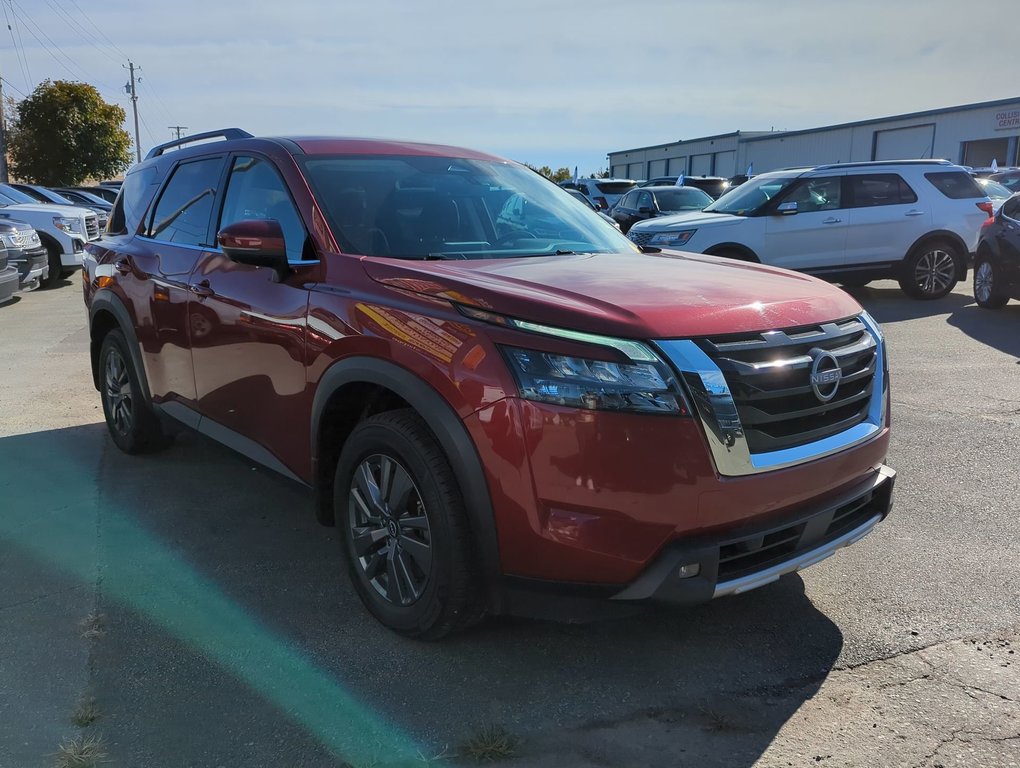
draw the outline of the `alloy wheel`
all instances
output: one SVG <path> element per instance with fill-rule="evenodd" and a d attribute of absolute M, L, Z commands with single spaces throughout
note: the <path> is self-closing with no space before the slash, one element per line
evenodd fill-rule
<path fill-rule="evenodd" d="M 108 406 L 108 411 L 114 427 L 121 434 L 128 434 L 132 426 L 132 388 L 127 366 L 121 353 L 116 348 L 112 348 L 107 352 L 104 375 L 104 392 Z"/>
<path fill-rule="evenodd" d="M 914 280 L 918 287 L 923 293 L 931 295 L 947 292 L 952 286 L 956 271 L 956 263 L 951 253 L 941 249 L 933 249 L 923 254 L 917 261 L 914 272 Z"/>
<path fill-rule="evenodd" d="M 974 277 L 974 290 L 975 296 L 980 302 L 989 303 L 991 300 L 993 289 L 993 272 L 991 264 L 987 261 L 983 261 L 979 266 Z"/>
<path fill-rule="evenodd" d="M 402 607 L 415 603 L 425 591 L 431 573 L 433 556 L 431 529 L 422 497 L 406 469 L 392 457 L 380 453 L 366 457 L 356 468 L 349 496 L 350 514 L 350 535 L 357 566 L 371 586 L 389 603 Z"/>

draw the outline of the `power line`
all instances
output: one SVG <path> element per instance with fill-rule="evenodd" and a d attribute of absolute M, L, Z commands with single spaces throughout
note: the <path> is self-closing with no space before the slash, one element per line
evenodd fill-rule
<path fill-rule="evenodd" d="M 99 46 L 94 39 L 94 35 L 69 14 L 63 7 L 51 0 L 45 0 L 48 6 L 64 18 L 79 31 L 82 33 L 82 39 L 88 43 L 99 52 L 115 63 L 120 64 L 122 60 L 114 56 L 107 50 Z"/>
<path fill-rule="evenodd" d="M 24 49 L 20 26 L 13 12 L 13 7 L 11 7 L 11 17 L 13 17 L 14 25 L 17 30 L 18 43 L 15 43 L 15 50 L 19 57 L 19 62 L 22 68 L 22 73 L 25 78 L 26 88 L 31 88 L 31 77 L 26 55 Z M 4 13 L 8 28 L 11 33 L 12 41 L 14 41 L 14 32 L 11 28 L 10 20 L 7 13 L 7 5 L 4 5 Z M 3 0 L 0 0 L 1 5 Z"/>
<path fill-rule="evenodd" d="M 125 59 L 131 58 L 111 40 L 105 33 L 91 18 L 81 7 L 76 0 L 69 0 L 81 14 L 84 19 L 89 23 L 110 46 L 114 50 L 118 53 Z"/>
<path fill-rule="evenodd" d="M 29 32 L 54 60 L 59 64 L 75 79 L 84 79 L 71 68 L 78 66 L 69 56 L 60 49 L 38 25 L 31 16 L 26 13 L 19 3 L 15 4 L 15 0 L 9 0 L 11 5 L 11 10 L 17 19 L 19 11 L 26 27 Z M 59 59 L 51 47 L 44 42 L 35 32 L 32 27 L 38 30 L 63 57 L 71 66 Z M 29 22 L 33 26 L 27 26 Z M 14 9 L 17 4 L 17 10 Z"/>
<path fill-rule="evenodd" d="M 181 140 L 183 132 L 187 130 L 188 126 L 173 125 L 175 126 L 168 126 L 169 129 L 175 133 L 175 137 L 177 140 Z"/>
<path fill-rule="evenodd" d="M 148 81 L 148 75 L 145 80 L 140 80 L 142 87 L 154 100 L 162 113 L 162 117 L 171 122 L 173 118 L 169 110 Z"/>
<path fill-rule="evenodd" d="M 28 98 L 28 95 L 15 86 L 11 81 L 4 77 L 0 77 L 0 81 L 1 81 L 9 87 L 14 90 L 24 98 Z"/>

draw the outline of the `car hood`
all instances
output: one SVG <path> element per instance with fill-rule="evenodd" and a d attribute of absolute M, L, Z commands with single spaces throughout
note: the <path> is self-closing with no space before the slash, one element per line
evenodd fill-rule
<path fill-rule="evenodd" d="M 700 211 L 692 211 L 657 217 L 634 225 L 632 229 L 640 231 L 658 231 L 683 229 L 695 227 L 730 225 L 744 221 L 746 217 L 736 216 L 729 214 L 707 213 Z"/>
<path fill-rule="evenodd" d="M 454 261 L 409 261 L 366 257 L 361 261 L 370 278 L 390 287 L 473 306 L 514 317 L 570 329 L 640 339 L 692 337 L 749 332 L 812 324 L 849 317 L 862 311 L 856 301 L 840 289 L 809 276 L 777 268 L 689 253 L 665 251 L 658 253 L 583 254 L 527 258 Z"/>
<path fill-rule="evenodd" d="M 37 203 L 14 203 L 6 206 L 0 210 L 9 212 L 16 211 L 31 213 L 41 213 L 67 217 L 83 217 L 95 215 L 93 211 L 75 206 L 68 206 L 55 204 Z"/>

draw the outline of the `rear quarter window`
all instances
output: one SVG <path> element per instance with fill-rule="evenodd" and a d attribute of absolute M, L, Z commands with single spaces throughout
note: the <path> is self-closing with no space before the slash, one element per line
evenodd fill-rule
<path fill-rule="evenodd" d="M 963 171 L 940 172 L 926 173 L 925 178 L 946 197 L 952 199 L 965 199 L 982 198 L 987 197 L 971 175 Z"/>

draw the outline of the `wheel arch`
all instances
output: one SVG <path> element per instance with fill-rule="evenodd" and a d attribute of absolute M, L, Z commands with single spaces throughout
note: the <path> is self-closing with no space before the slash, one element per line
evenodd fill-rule
<path fill-rule="evenodd" d="M 726 242 L 713 245 L 703 252 L 707 255 L 719 256 L 726 251 L 735 252 L 741 255 L 740 260 L 755 263 L 761 263 L 760 259 L 756 253 L 750 248 L 743 244 L 732 242 Z"/>
<path fill-rule="evenodd" d="M 105 291 L 94 295 L 89 307 L 90 355 L 94 386 L 100 390 L 98 363 L 103 340 L 111 330 L 118 329 L 124 334 L 128 349 L 140 383 L 145 400 L 151 403 L 151 395 L 137 337 L 131 316 L 122 300 L 114 294 Z"/>
<path fill-rule="evenodd" d="M 484 579 L 490 608 L 498 608 L 497 586 L 500 574 L 498 541 L 491 499 L 481 460 L 465 425 L 452 406 L 430 385 L 408 370 L 388 361 L 369 357 L 351 357 L 334 363 L 321 377 L 314 396 L 311 417 L 311 439 L 312 469 L 317 497 L 316 512 L 319 523 L 333 525 L 333 472 L 343 442 L 360 420 L 377 412 L 403 407 L 412 408 L 421 416 L 443 450 L 452 467 L 463 495 L 476 556 Z"/>

